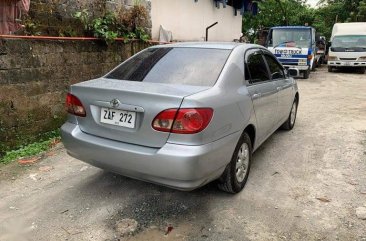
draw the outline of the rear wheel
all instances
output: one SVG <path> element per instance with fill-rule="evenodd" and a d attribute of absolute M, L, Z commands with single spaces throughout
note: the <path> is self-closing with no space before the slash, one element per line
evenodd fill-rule
<path fill-rule="evenodd" d="M 293 129 L 294 126 L 296 121 L 298 105 L 298 100 L 296 97 L 295 99 L 292 106 L 290 113 L 287 120 L 285 121 L 281 127 L 282 129 L 289 130 Z"/>
<path fill-rule="evenodd" d="M 249 136 L 247 133 L 243 133 L 234 151 L 231 161 L 227 166 L 224 172 L 218 181 L 219 181 L 218 188 L 226 192 L 233 193 L 237 193 L 241 191 L 244 187 L 247 181 L 250 169 L 251 162 L 252 158 L 252 144 Z"/>

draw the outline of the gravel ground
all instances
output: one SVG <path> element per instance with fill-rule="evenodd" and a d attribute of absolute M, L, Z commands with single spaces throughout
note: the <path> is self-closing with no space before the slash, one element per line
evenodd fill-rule
<path fill-rule="evenodd" d="M 90 166 L 68 156 L 60 144 L 37 163 L 26 167 L 14 163 L 0 167 L 0 240 L 187 240 L 366 240 L 366 181 L 366 75 L 344 72 L 328 73 L 324 67 L 312 73 L 309 80 L 298 79 L 301 99 L 296 127 L 290 132 L 278 131 L 263 144 L 254 155 L 254 160 L 246 188 L 239 195 L 231 195 L 218 191 L 213 183 L 193 192 L 182 192 L 122 177 Z"/>

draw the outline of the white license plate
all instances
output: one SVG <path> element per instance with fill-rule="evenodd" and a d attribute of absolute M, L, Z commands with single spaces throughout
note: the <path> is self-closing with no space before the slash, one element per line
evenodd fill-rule
<path fill-rule="evenodd" d="M 136 114 L 136 112 L 132 112 L 128 111 L 113 109 L 105 108 L 101 108 L 101 123 L 104 123 L 119 126 L 130 128 L 135 128 Z"/>
<path fill-rule="evenodd" d="M 352 64 L 349 62 L 345 62 L 344 65 L 346 66 L 350 66 Z"/>

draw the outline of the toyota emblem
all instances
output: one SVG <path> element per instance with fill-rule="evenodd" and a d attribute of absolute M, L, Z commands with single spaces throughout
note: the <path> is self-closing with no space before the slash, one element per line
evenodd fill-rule
<path fill-rule="evenodd" d="M 121 103 L 118 99 L 114 99 L 110 101 L 110 105 L 115 108 L 117 108 L 120 104 Z"/>

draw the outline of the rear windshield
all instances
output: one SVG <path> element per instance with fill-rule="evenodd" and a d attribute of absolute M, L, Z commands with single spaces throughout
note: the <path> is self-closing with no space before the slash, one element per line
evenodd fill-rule
<path fill-rule="evenodd" d="M 213 86 L 217 80 L 226 61 L 231 51 L 224 49 L 187 48 L 151 48 L 140 53 L 119 66 L 105 77 L 109 78 L 133 81 L 138 81 L 158 83 L 206 86 Z"/>

